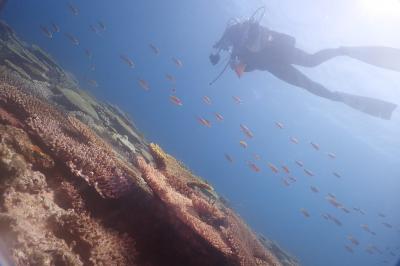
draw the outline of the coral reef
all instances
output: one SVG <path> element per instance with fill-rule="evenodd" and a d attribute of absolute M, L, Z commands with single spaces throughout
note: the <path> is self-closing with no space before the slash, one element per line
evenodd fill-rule
<path fill-rule="evenodd" d="M 131 189 L 135 176 L 134 172 L 119 163 L 111 148 L 80 121 L 70 116 L 66 116 L 58 110 L 39 100 L 22 92 L 15 87 L 4 85 L 0 85 L 0 102 L 7 108 L 13 110 L 19 115 L 19 119 L 26 122 L 26 124 L 49 150 L 60 160 L 64 162 L 76 176 L 85 179 L 90 185 L 95 187 L 103 196 L 112 198 L 119 197 Z"/>
<path fill-rule="evenodd" d="M 172 186 L 168 184 L 167 179 L 163 174 L 145 162 L 142 158 L 138 157 L 136 162 L 146 181 L 151 188 L 168 207 L 169 211 L 207 241 L 214 247 L 230 259 L 232 264 L 245 265 L 281 265 L 279 261 L 263 247 L 256 237 L 245 225 L 231 210 L 224 209 L 224 212 L 195 194 L 191 194 L 191 198 L 185 196 L 176 191 Z"/>
<path fill-rule="evenodd" d="M 29 46 L 20 41 L 10 27 L 0 21 L 0 252 L 11 264 L 20 265 L 225 265 L 298 265 L 285 253 L 272 245 L 264 245 L 251 230 L 227 205 L 208 182 L 194 174 L 179 161 L 167 153 L 158 144 L 148 143 L 129 118 L 117 107 L 97 101 L 94 97 L 80 89 L 77 81 L 72 75 L 60 68 L 54 60 L 37 46 Z"/>
<path fill-rule="evenodd" d="M 119 265 L 135 265 L 135 259 L 136 253 L 133 239 L 126 235 L 105 227 L 84 213 L 76 213 L 74 208 L 65 210 L 56 204 L 54 192 L 49 185 L 45 175 L 40 172 L 32 170 L 31 163 L 35 163 L 37 159 L 31 156 L 37 152 L 33 149 L 29 155 L 30 148 L 35 146 L 30 141 L 28 137 L 22 130 L 11 127 L 0 126 L 2 140 L 0 146 L 0 170 L 2 174 L 0 180 L 1 201 L 0 216 L 0 230 L 1 240 L 7 243 L 7 252 L 15 265 L 109 265 L 109 261 L 115 261 Z M 15 149 L 20 150 L 25 156 L 15 153 Z M 51 163 L 48 167 L 54 167 Z"/>

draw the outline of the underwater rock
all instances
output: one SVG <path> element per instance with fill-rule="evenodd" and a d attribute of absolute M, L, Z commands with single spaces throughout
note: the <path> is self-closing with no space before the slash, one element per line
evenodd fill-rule
<path fill-rule="evenodd" d="M 72 90 L 68 89 L 64 89 L 60 88 L 59 90 L 64 96 L 70 105 L 71 110 L 79 110 L 89 115 L 93 118 L 97 120 L 99 120 L 99 115 L 98 117 L 97 113 L 91 104 L 86 101 L 76 92 Z"/>

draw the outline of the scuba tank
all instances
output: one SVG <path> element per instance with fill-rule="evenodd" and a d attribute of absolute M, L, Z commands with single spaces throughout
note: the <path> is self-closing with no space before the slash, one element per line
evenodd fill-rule
<path fill-rule="evenodd" d="M 210 84 L 211 85 L 219 79 L 226 70 L 228 66 L 232 63 L 232 59 L 235 57 L 232 55 L 232 51 L 230 51 L 230 46 L 233 46 L 228 38 L 232 36 L 231 34 L 233 34 L 232 30 L 235 25 L 241 26 L 239 20 L 232 17 L 228 22 L 225 30 L 223 35 L 219 41 L 212 47 L 218 50 L 215 52 L 210 54 L 209 59 L 212 65 L 217 65 L 220 60 L 220 52 L 224 50 L 225 51 L 229 51 L 230 58 L 227 62 L 223 69 L 217 76 Z M 250 31 L 250 29 L 259 27 L 252 27 L 252 25 L 259 25 L 259 23 L 264 16 L 266 11 L 266 7 L 262 6 L 255 11 L 249 19 L 247 19 L 247 23 L 249 23 L 249 26 L 243 38 L 248 38 L 249 33 L 255 35 L 253 34 L 258 34 L 254 31 Z M 243 40 L 240 42 L 244 42 Z"/>

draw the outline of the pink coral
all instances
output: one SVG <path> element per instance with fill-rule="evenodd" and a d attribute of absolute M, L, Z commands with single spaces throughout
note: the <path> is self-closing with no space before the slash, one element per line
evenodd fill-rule
<path fill-rule="evenodd" d="M 39 138 L 42 142 L 58 160 L 64 163 L 71 171 L 75 176 L 83 178 L 87 183 L 95 188 L 103 197 L 116 198 L 120 197 L 133 189 L 133 179 L 136 175 L 125 164 L 121 163 L 109 146 L 97 136 L 94 132 L 74 118 L 68 117 L 60 111 L 46 103 L 22 92 L 16 88 L 8 85 L 0 84 L 0 103 L 9 111 L 18 117 L 31 131 L 35 136 Z"/>
<path fill-rule="evenodd" d="M 201 220 L 193 211 L 193 205 L 192 200 L 177 192 L 168 184 L 165 176 L 160 172 L 152 167 L 151 165 L 147 164 L 143 158 L 139 157 L 137 159 L 137 167 L 141 170 L 146 181 L 151 188 L 158 196 L 174 213 L 179 219 L 191 228 L 198 234 L 209 242 L 213 246 L 226 255 L 231 255 L 232 251 L 222 238 L 216 229 Z"/>

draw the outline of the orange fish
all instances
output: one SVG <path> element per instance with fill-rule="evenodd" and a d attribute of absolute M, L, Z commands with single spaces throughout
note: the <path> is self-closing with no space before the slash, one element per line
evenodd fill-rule
<path fill-rule="evenodd" d="M 261 156 L 257 154 L 253 154 L 254 159 L 257 160 L 261 160 Z"/>
<path fill-rule="evenodd" d="M 290 139 L 292 143 L 297 144 L 300 142 L 296 139 L 298 138 L 292 137 Z"/>
<path fill-rule="evenodd" d="M 182 61 L 174 57 L 173 56 L 172 60 L 175 64 L 176 66 L 180 68 L 180 67 L 184 66 L 183 65 Z"/>
<path fill-rule="evenodd" d="M 320 148 L 321 147 L 317 144 L 313 142 L 310 142 L 310 143 L 314 149 L 318 151 Z"/>
<path fill-rule="evenodd" d="M 342 223 L 336 218 L 332 216 L 330 216 L 330 220 L 331 220 L 338 226 L 342 226 Z"/>
<path fill-rule="evenodd" d="M 234 70 L 238 77 L 240 78 L 243 74 L 244 73 L 246 68 L 246 64 L 242 63 L 240 63 L 234 66 Z"/>
<path fill-rule="evenodd" d="M 76 16 L 79 15 L 79 9 L 75 6 L 70 3 L 68 3 L 68 7 L 71 13 Z"/>
<path fill-rule="evenodd" d="M 233 163 L 233 159 L 230 155 L 225 153 L 224 155 L 227 161 L 230 161 L 228 162 Z"/>
<path fill-rule="evenodd" d="M 44 35 L 50 39 L 54 38 L 53 37 L 53 35 L 51 31 L 46 27 L 42 25 L 40 25 L 40 28 Z"/>
<path fill-rule="evenodd" d="M 243 104 L 243 101 L 237 96 L 232 96 L 233 100 L 238 104 Z"/>
<path fill-rule="evenodd" d="M 346 251 L 347 251 L 352 254 L 354 253 L 353 249 L 347 245 L 345 245 L 345 247 Z"/>
<path fill-rule="evenodd" d="M 358 207 L 354 207 L 353 210 L 358 212 L 363 215 L 365 215 L 365 212 L 359 208 Z"/>
<path fill-rule="evenodd" d="M 205 104 L 210 105 L 212 104 L 212 102 L 210 98 L 210 97 L 207 96 L 203 96 L 203 100 Z"/>
<path fill-rule="evenodd" d="M 346 213 L 348 213 L 346 214 L 350 213 L 350 210 L 349 210 L 343 206 L 341 206 L 340 209 Z"/>
<path fill-rule="evenodd" d="M 260 172 L 261 171 L 259 167 L 254 163 L 252 162 L 248 162 L 248 164 L 250 168 L 251 169 L 255 172 Z"/>
<path fill-rule="evenodd" d="M 59 26 L 55 23 L 53 23 L 55 22 L 51 23 L 53 31 L 54 32 L 60 32 L 60 30 Z"/>
<path fill-rule="evenodd" d="M 378 253 L 380 254 L 384 254 L 383 253 L 380 249 L 373 245 L 370 245 L 371 249 L 372 249 Z"/>
<path fill-rule="evenodd" d="M 341 205 L 335 198 L 330 197 L 326 197 L 326 198 L 330 204 L 337 208 L 341 208 L 342 207 L 342 203 Z"/>
<path fill-rule="evenodd" d="M 314 173 L 307 169 L 304 169 L 304 171 L 307 175 L 312 176 L 314 176 Z"/>
<path fill-rule="evenodd" d="M 328 153 L 328 155 L 331 159 L 335 159 L 336 157 L 337 156 L 333 153 L 332 152 Z"/>
<path fill-rule="evenodd" d="M 253 138 L 254 136 L 251 130 L 246 126 L 242 124 L 240 124 L 241 129 L 244 134 L 249 138 Z"/>
<path fill-rule="evenodd" d="M 352 236 L 348 236 L 348 238 L 351 242 L 352 244 L 358 246 L 359 245 L 359 241 L 355 238 Z"/>
<path fill-rule="evenodd" d="M 319 189 L 313 186 L 310 187 L 310 188 L 312 192 L 317 193 L 319 192 Z"/>
<path fill-rule="evenodd" d="M 105 25 L 102 21 L 98 21 L 98 23 L 97 23 L 99 27 L 101 30 L 101 31 L 105 31 L 106 30 L 106 26 Z"/>
<path fill-rule="evenodd" d="M 182 106 L 183 104 L 183 102 L 177 97 L 173 95 L 171 95 L 170 98 L 171 102 L 175 104 L 175 105 Z"/>
<path fill-rule="evenodd" d="M 85 51 L 86 56 L 90 59 L 92 59 L 93 55 L 91 51 L 92 50 L 90 50 L 86 48 Z"/>
<path fill-rule="evenodd" d="M 128 56 L 124 55 L 120 55 L 120 59 L 126 63 L 130 68 L 133 68 L 135 65 L 133 61 L 134 60 L 131 60 Z"/>
<path fill-rule="evenodd" d="M 330 215 L 328 214 L 322 214 L 321 217 L 322 217 L 326 220 L 329 220 L 330 219 Z"/>
<path fill-rule="evenodd" d="M 96 80 L 92 79 L 89 79 L 87 80 L 89 84 L 90 85 L 94 87 L 98 87 L 98 84 Z"/>
<path fill-rule="evenodd" d="M 150 89 L 150 87 L 147 81 L 143 79 L 138 79 L 138 83 L 145 91 L 146 89 L 146 91 Z"/>
<path fill-rule="evenodd" d="M 295 162 L 299 167 L 303 167 L 304 165 L 302 161 L 300 161 L 296 160 Z"/>
<path fill-rule="evenodd" d="M 224 118 L 221 114 L 217 113 L 215 113 L 215 116 L 218 121 L 223 121 L 224 119 Z"/>
<path fill-rule="evenodd" d="M 79 40 L 74 36 L 68 33 L 64 33 L 66 37 L 70 40 L 72 44 L 77 45 L 75 46 L 79 45 Z"/>
<path fill-rule="evenodd" d="M 158 55 L 160 52 L 159 48 L 158 48 L 152 44 L 149 44 L 149 48 L 153 51 L 154 54 Z"/>
<path fill-rule="evenodd" d="M 284 171 L 285 172 L 288 174 L 290 173 L 289 168 L 287 166 L 283 165 L 282 168 Z"/>
<path fill-rule="evenodd" d="M 299 210 L 301 211 L 301 213 L 307 218 L 311 217 L 310 216 L 309 212 L 305 209 L 303 208 Z"/>
<path fill-rule="evenodd" d="M 278 173 L 279 172 L 277 167 L 273 164 L 268 162 L 267 164 L 268 166 L 271 170 L 272 171 L 275 173 Z"/>
<path fill-rule="evenodd" d="M 247 148 L 248 146 L 248 144 L 246 142 L 242 140 L 242 141 L 239 142 L 239 143 L 243 148 Z"/>
<path fill-rule="evenodd" d="M 202 125 L 210 128 L 211 126 L 211 122 L 208 120 L 201 117 L 197 116 L 197 121 Z"/>
<path fill-rule="evenodd" d="M 334 194 L 330 193 L 328 193 L 328 197 L 335 199 L 336 199 L 336 196 Z"/>
<path fill-rule="evenodd" d="M 99 34 L 100 33 L 99 29 L 95 26 L 91 24 L 89 26 L 90 30 L 96 34 Z"/>
<path fill-rule="evenodd" d="M 338 178 L 341 178 L 341 175 L 339 173 L 335 172 L 333 172 L 333 175 Z"/>
<path fill-rule="evenodd" d="M 290 184 L 288 180 L 284 178 L 283 180 L 282 178 L 282 181 L 285 187 L 286 185 L 286 187 L 290 186 Z"/>
<path fill-rule="evenodd" d="M 283 129 L 284 127 L 284 125 L 280 122 L 275 122 L 275 124 L 278 128 Z"/>
<path fill-rule="evenodd" d="M 173 83 L 177 82 L 176 81 L 175 77 L 169 74 L 166 74 L 165 76 L 167 80 L 168 80 Z"/>
<path fill-rule="evenodd" d="M 363 230 L 371 234 L 373 234 L 373 230 L 372 232 L 371 230 L 367 224 L 362 224 L 360 225 Z"/>
<path fill-rule="evenodd" d="M 371 255 L 375 254 L 374 253 L 374 250 L 373 252 L 372 248 L 369 247 L 364 250 Z"/>
<path fill-rule="evenodd" d="M 390 229 L 394 228 L 393 227 L 392 225 L 386 222 L 381 223 L 386 227 Z"/>

